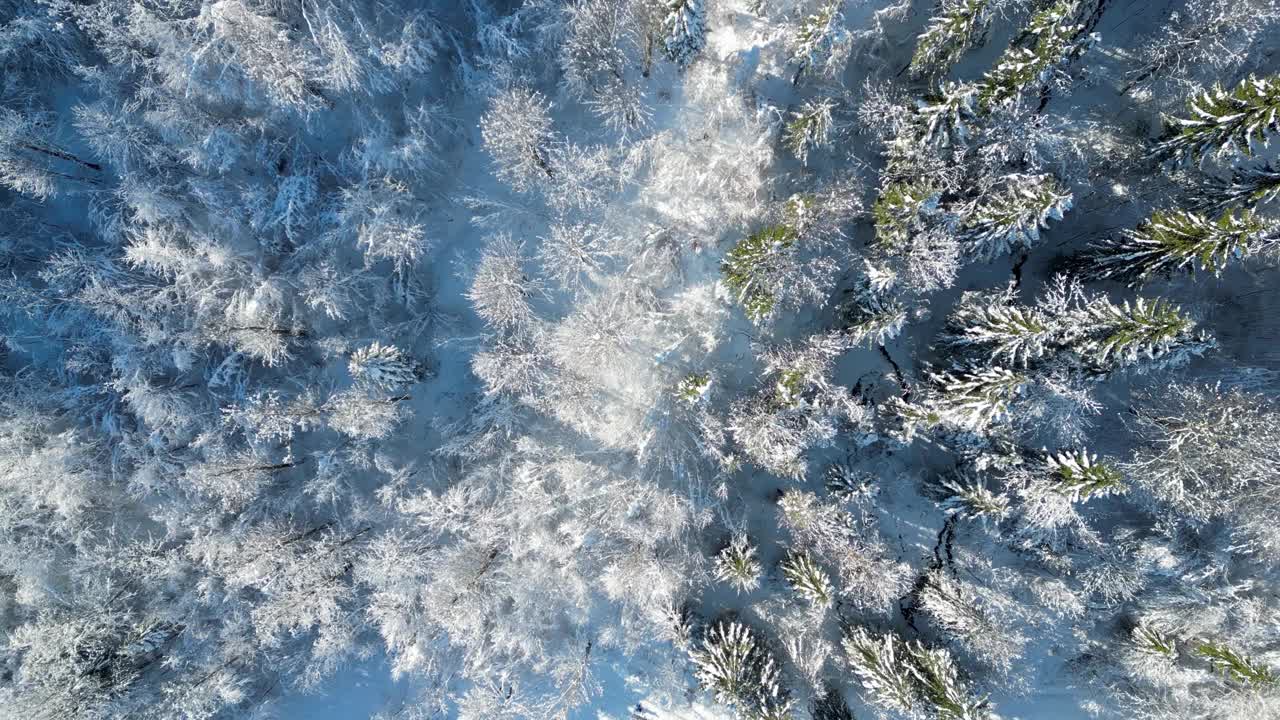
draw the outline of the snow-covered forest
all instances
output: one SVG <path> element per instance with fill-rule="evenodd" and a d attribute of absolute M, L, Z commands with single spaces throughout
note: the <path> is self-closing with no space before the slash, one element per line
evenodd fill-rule
<path fill-rule="evenodd" d="M 1267 720 L 1280 708 L 1280 0 L 0 0 L 0 718 L 7 720 L 871 720 Z"/>

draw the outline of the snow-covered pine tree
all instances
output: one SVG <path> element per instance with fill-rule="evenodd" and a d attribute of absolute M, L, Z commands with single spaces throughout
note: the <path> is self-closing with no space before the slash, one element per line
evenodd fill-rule
<path fill-rule="evenodd" d="M 1071 343 L 1094 368 L 1103 372 L 1125 369 L 1140 373 L 1150 370 L 1180 365 L 1214 346 L 1212 339 L 1195 331 L 1196 323 L 1176 306 L 1162 299 L 1149 300 L 1143 297 L 1117 306 L 1104 296 L 1097 296 L 1075 315 L 1083 336 Z"/>
<path fill-rule="evenodd" d="M 783 136 L 783 145 L 802 163 L 807 164 L 808 153 L 812 149 L 825 147 L 829 144 L 832 127 L 832 112 L 837 104 L 829 98 L 805 101 L 792 115 L 792 119 L 786 123 Z"/>
<path fill-rule="evenodd" d="M 986 293 L 966 293 L 949 319 L 943 339 L 950 345 L 958 347 L 981 347 L 984 354 L 998 361 L 1005 361 L 1024 367 L 1049 353 L 1052 345 L 1063 333 L 1061 320 L 1039 308 L 1013 304 L 1010 291 L 994 295 Z"/>
<path fill-rule="evenodd" d="M 1061 220 L 1072 205 L 1072 195 L 1051 175 L 1012 175 L 1001 180 L 1002 189 L 977 201 L 972 210 L 964 214 L 962 229 L 973 253 L 984 261 L 1020 249 L 1029 248 L 1039 241 L 1041 229 L 1047 228 L 1050 220 Z"/>
<path fill-rule="evenodd" d="M 1156 212 L 1134 230 L 1123 231 L 1119 236 L 1094 246 L 1089 253 L 1089 260 L 1097 277 L 1124 280 L 1134 286 L 1159 277 L 1198 270 L 1219 275 L 1231 260 L 1259 252 L 1280 250 L 1280 226 L 1247 209 L 1227 209 L 1215 219 L 1199 213 L 1177 210 Z"/>
<path fill-rule="evenodd" d="M 698 679 L 704 688 L 712 692 L 718 701 L 739 711 L 746 717 L 754 719 L 768 717 L 790 706 L 791 702 L 781 683 L 780 670 L 772 655 L 746 626 L 736 621 L 721 620 L 708 629 L 699 649 L 692 653 Z"/>
<path fill-rule="evenodd" d="M 960 58 L 963 54 L 977 43 L 992 18 L 992 0 L 945 0 L 930 21 L 925 30 L 917 39 L 917 45 L 909 67 L 913 77 L 944 75 Z"/>
<path fill-rule="evenodd" d="M 797 67 L 793 82 L 798 83 L 801 77 L 813 69 L 818 69 L 825 75 L 835 75 L 843 68 L 851 47 L 851 38 L 844 24 L 843 5 L 845 0 L 824 0 L 817 10 L 801 19 L 794 33 L 792 57 Z"/>
<path fill-rule="evenodd" d="M 919 230 L 922 222 L 922 216 L 936 210 L 941 193 L 925 181 L 897 181 L 889 184 L 882 189 L 872 209 L 873 218 L 878 242 L 887 250 L 904 247 L 908 244 L 913 234 Z"/>
<path fill-rule="evenodd" d="M 890 300 L 884 300 L 875 294 L 849 300 L 841 306 L 841 317 L 846 335 L 853 344 L 881 345 L 898 336 L 906 324 L 908 317 L 908 310 L 900 303 Z"/>
<path fill-rule="evenodd" d="M 377 341 L 352 353 L 348 366 L 350 374 L 359 383 L 369 385 L 386 390 L 391 390 L 411 385 L 418 381 L 419 374 L 413 363 L 399 349 L 392 345 L 385 345 Z"/>
<path fill-rule="evenodd" d="M 773 225 L 758 230 L 737 243 L 726 255 L 721 267 L 725 284 L 743 307 L 748 318 L 755 322 L 760 322 L 769 317 L 775 308 L 776 300 L 774 285 L 778 255 L 790 250 L 798 239 L 797 231 L 786 225 Z"/>
<path fill-rule="evenodd" d="M 874 635 L 865 628 L 858 626 L 845 633 L 842 643 L 848 663 L 868 696 L 869 701 L 882 708 L 909 713 L 917 706 L 919 692 L 916 678 L 907 659 L 908 653 L 905 642 L 892 632 L 878 636 Z"/>
<path fill-rule="evenodd" d="M 941 648 L 928 648 L 919 641 L 906 642 L 892 632 L 876 637 L 862 627 L 853 627 L 844 637 L 843 644 L 847 659 L 872 703 L 884 709 L 912 713 L 924 708 L 938 720 L 986 720 L 992 717 L 986 698 L 975 697 L 962 679 L 949 652 Z"/>
<path fill-rule="evenodd" d="M 1154 151 L 1157 156 L 1202 162 L 1211 157 L 1236 154 L 1251 158 L 1258 146 L 1266 147 L 1272 134 L 1280 131 L 1280 74 L 1262 78 L 1251 76 L 1229 91 L 1218 84 L 1188 101 L 1188 117 L 1166 117 L 1167 136 L 1156 145 Z"/>
<path fill-rule="evenodd" d="M 1106 463 L 1098 462 L 1098 457 L 1083 449 L 1050 455 L 1046 461 L 1048 469 L 1054 476 L 1054 489 L 1060 493 L 1068 496 L 1075 502 L 1116 494 L 1122 494 L 1128 490 L 1123 477 L 1119 470 Z"/>
<path fill-rule="evenodd" d="M 1280 674 L 1253 658 L 1244 655 L 1225 643 L 1212 640 L 1207 640 L 1196 644 L 1194 651 L 1196 655 L 1208 661 L 1212 667 L 1225 677 L 1239 684 L 1263 687 L 1280 685 Z"/>
<path fill-rule="evenodd" d="M 958 369 L 956 373 L 944 372 L 931 375 L 930 379 L 939 392 L 930 407 L 940 420 L 979 433 L 995 422 L 1008 416 L 1011 404 L 1023 391 L 1028 381 L 1027 376 L 1002 367 L 970 367 Z"/>
<path fill-rule="evenodd" d="M 1214 178 L 1207 182 L 1201 190 L 1201 195 L 1195 200 L 1197 208 L 1216 210 L 1225 210 L 1229 208 L 1238 208 L 1248 210 L 1256 210 L 1258 206 L 1270 204 L 1280 198 L 1280 165 L 1273 163 L 1262 165 L 1245 165 L 1234 169 L 1229 180 L 1224 182 Z"/>
<path fill-rule="evenodd" d="M 1143 622 L 1134 627 L 1130 634 L 1130 639 L 1139 652 L 1170 661 L 1176 659 L 1178 654 L 1176 639 L 1170 634 L 1155 626 Z"/>
<path fill-rule="evenodd" d="M 915 113 L 923 140 L 930 145 L 943 148 L 964 147 L 972 135 L 971 126 L 978 120 L 978 106 L 979 88 L 974 85 L 948 82 L 936 91 L 927 95 L 917 105 Z"/>
<path fill-rule="evenodd" d="M 998 524 L 1008 516 L 1010 511 L 1010 497 L 1004 493 L 992 490 L 983 476 L 966 473 L 959 473 L 940 480 L 940 487 L 949 494 L 939 506 L 949 515 L 954 515 L 962 518 Z"/>
<path fill-rule="evenodd" d="M 1036 89 L 1048 82 L 1056 69 L 1082 52 L 1088 46 L 1088 38 L 1081 38 L 1085 28 L 1076 20 L 1080 7 L 1080 0 L 1057 0 L 1050 5 L 1035 13 L 1030 20 L 1025 36 L 1033 41 L 1030 47 L 1011 45 L 999 59 L 994 69 L 987 73 L 979 83 L 980 108 L 989 111 L 1018 99 L 1029 89 Z"/>
<path fill-rule="evenodd" d="M 807 552 L 791 552 L 781 565 L 782 572 L 792 590 L 816 607 L 826 609 L 834 603 L 834 591 L 829 576 L 814 560 Z"/>
<path fill-rule="evenodd" d="M 906 644 L 912 673 L 916 677 L 922 696 L 930 704 L 937 720 L 986 720 L 991 717 L 986 698 L 974 696 L 960 676 L 957 668 L 949 652 L 941 648 L 926 648 L 918 641 Z"/>
<path fill-rule="evenodd" d="M 706 43 L 706 32 L 704 0 L 668 0 L 667 14 L 663 20 L 664 48 L 671 59 L 679 68 L 685 68 L 701 53 Z"/>
<path fill-rule="evenodd" d="M 716 579 L 733 587 L 736 592 L 743 593 L 751 592 L 759 587 L 762 571 L 762 567 L 757 557 L 757 551 L 745 534 L 739 533 L 734 535 L 729 544 L 718 553 L 713 562 L 713 574 Z"/>

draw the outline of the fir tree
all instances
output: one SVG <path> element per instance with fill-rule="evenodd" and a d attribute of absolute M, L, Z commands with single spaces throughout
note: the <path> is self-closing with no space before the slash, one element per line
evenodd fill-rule
<path fill-rule="evenodd" d="M 1028 248 L 1040 240 L 1040 230 L 1048 227 L 1049 220 L 1062 220 L 1064 213 L 1072 207 L 1072 194 L 1062 189 L 1056 179 L 1049 175 L 1014 175 L 1004 179 L 1004 189 L 990 197 L 980 200 L 963 221 L 962 230 L 974 253 L 986 261 L 1019 248 Z"/>
<path fill-rule="evenodd" d="M 823 147 L 829 144 L 832 125 L 832 111 L 835 107 L 834 100 L 824 99 L 805 101 L 786 124 L 783 137 L 783 145 L 802 163 L 807 163 L 809 149 Z"/>
<path fill-rule="evenodd" d="M 1219 671 L 1222 675 L 1238 683 L 1258 687 L 1280 685 L 1280 674 L 1252 658 L 1246 657 L 1224 643 L 1213 641 L 1206 641 L 1196 645 L 1195 654 L 1207 660 L 1215 670 Z"/>
<path fill-rule="evenodd" d="M 992 0 L 944 0 L 937 13 L 931 18 L 925 31 L 918 37 L 916 49 L 909 66 L 911 74 L 916 77 L 944 74 L 968 50 L 976 44 L 991 19 Z"/>
<path fill-rule="evenodd" d="M 1055 478 L 1054 489 L 1060 493 L 1068 496 L 1074 501 L 1086 500 L 1092 497 L 1103 497 L 1114 494 L 1123 494 L 1127 489 L 1122 475 L 1118 470 L 1107 464 L 1098 462 L 1096 455 L 1092 455 L 1085 450 L 1078 450 L 1051 456 L 1047 459 L 1047 465 Z"/>
<path fill-rule="evenodd" d="M 816 607 L 823 608 L 830 607 L 835 599 L 829 576 L 813 559 L 807 552 L 792 552 L 781 565 L 783 574 L 794 591 Z"/>
<path fill-rule="evenodd" d="M 1091 250 L 1091 260 L 1098 277 L 1121 279 L 1135 285 L 1163 276 L 1197 269 L 1219 275 L 1232 259 L 1280 245 L 1280 229 L 1249 210 L 1230 209 L 1223 212 L 1216 220 L 1197 213 L 1184 211 L 1158 211 L 1134 230 L 1125 231 L 1117 238 L 1097 246 Z"/>
<path fill-rule="evenodd" d="M 1188 104 L 1188 117 L 1167 118 L 1168 132 L 1166 138 L 1157 144 L 1155 151 L 1158 156 L 1170 156 L 1179 160 L 1194 159 L 1201 162 L 1210 157 L 1237 154 L 1252 157 L 1257 147 L 1268 145 L 1270 135 L 1280 130 L 1280 75 L 1260 79 L 1252 75 L 1230 91 L 1219 85 L 1194 97 Z"/>
<path fill-rule="evenodd" d="M 1086 45 L 1080 38 L 1085 28 L 1074 21 L 1079 8 L 1079 0 L 1058 0 L 1032 16 L 1025 35 L 1033 40 L 1032 47 L 1010 46 L 997 62 L 995 68 L 986 74 L 979 85 L 980 104 L 984 111 L 989 111 L 1016 100 L 1030 87 L 1047 83 L 1055 69 L 1080 53 Z"/>
<path fill-rule="evenodd" d="M 762 569 L 756 555 L 757 551 L 745 534 L 736 534 L 728 545 L 717 554 L 714 560 L 713 574 L 716 579 L 728 584 L 740 593 L 750 592 L 759 587 Z"/>
<path fill-rule="evenodd" d="M 685 68 L 701 53 L 706 43 L 705 11 L 703 5 L 703 0 L 668 0 L 668 12 L 663 21 L 664 47 L 668 55 L 677 66 Z"/>

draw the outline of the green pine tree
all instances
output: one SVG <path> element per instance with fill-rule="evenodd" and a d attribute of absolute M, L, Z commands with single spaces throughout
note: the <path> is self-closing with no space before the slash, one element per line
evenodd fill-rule
<path fill-rule="evenodd" d="M 922 215 L 936 208 L 940 193 L 925 181 L 897 181 L 889 184 L 882 190 L 873 207 L 873 216 L 878 242 L 888 249 L 900 248 L 907 244 L 911 236 L 920 226 Z"/>
<path fill-rule="evenodd" d="M 784 576 L 793 590 L 807 601 L 820 608 L 830 607 L 834 601 L 834 593 L 830 579 L 827 574 L 813 559 L 809 554 L 801 552 L 792 552 L 781 565 Z"/>
<path fill-rule="evenodd" d="M 773 283 L 776 260 L 780 254 L 789 251 L 798 240 L 798 234 L 792 227 L 785 225 L 774 225 L 758 230 L 737 243 L 727 254 L 722 264 L 722 273 L 727 286 L 753 322 L 761 322 L 773 312 L 776 302 L 776 297 Z"/>
<path fill-rule="evenodd" d="M 835 101 L 824 99 L 806 101 L 792 116 L 791 120 L 786 123 L 783 134 L 783 144 L 801 163 L 807 163 L 808 153 L 810 149 L 826 146 L 829 142 L 832 125 L 832 112 L 835 107 Z"/>
<path fill-rule="evenodd" d="M 1052 175 L 1013 175 L 1006 179 L 1002 190 L 987 198 L 982 199 L 964 221 L 962 230 L 974 253 L 984 259 L 989 260 L 1019 248 L 1028 248 L 1040 239 L 1040 229 L 1047 228 L 1049 220 L 1061 220 L 1072 205 L 1073 196 Z"/>
<path fill-rule="evenodd" d="M 722 549 L 716 556 L 713 563 L 713 573 L 715 578 L 730 585 L 739 593 L 750 592 L 759 587 L 762 570 L 761 564 L 757 558 L 757 550 L 745 535 L 739 534 L 734 536 L 729 545 Z"/>
<path fill-rule="evenodd" d="M 1280 675 L 1254 659 L 1244 656 L 1226 644 L 1213 641 L 1205 641 L 1196 646 L 1195 653 L 1209 662 L 1217 670 L 1226 677 L 1238 683 L 1256 686 L 1256 687 L 1280 685 Z"/>
<path fill-rule="evenodd" d="M 1211 340 L 1195 332 L 1196 323 L 1176 306 L 1161 299 L 1149 300 L 1142 298 L 1116 306 L 1104 297 L 1098 297 L 1084 308 L 1078 321 L 1087 333 L 1076 343 L 1084 356 L 1100 370 L 1128 368 L 1141 371 L 1152 365 L 1159 367 L 1182 362 L 1214 345 Z"/>
<path fill-rule="evenodd" d="M 918 37 L 916 49 L 910 64 L 910 72 L 915 77 L 944 74 L 964 53 L 975 45 L 991 19 L 991 0 L 945 0 L 940 9 L 929 22 L 925 31 Z"/>
<path fill-rule="evenodd" d="M 980 107 L 986 112 L 1017 99 L 1028 89 L 1042 85 L 1048 81 L 1053 70 L 1073 58 L 1085 48 L 1085 42 L 1080 38 L 1085 28 L 1075 21 L 1080 5 L 1079 0 L 1058 0 L 1032 16 L 1025 36 L 1033 41 L 1030 47 L 1011 45 L 997 62 L 995 68 L 986 74 L 980 84 Z"/>
<path fill-rule="evenodd" d="M 1210 156 L 1237 154 L 1252 158 L 1257 146 L 1267 146 L 1271 134 L 1280 131 L 1280 74 L 1264 78 L 1250 77 L 1229 91 L 1219 85 L 1196 96 L 1188 104 L 1188 117 L 1166 117 L 1168 129 L 1167 137 L 1157 144 L 1155 151 L 1158 156 L 1167 156 L 1182 160 L 1193 158 L 1202 162 Z"/>
<path fill-rule="evenodd" d="M 1060 493 L 1068 496 L 1074 501 L 1086 500 L 1092 497 L 1102 497 L 1114 494 L 1123 494 L 1127 489 L 1122 474 L 1111 465 L 1097 462 L 1097 455 L 1090 455 L 1085 449 L 1057 454 L 1048 458 L 1047 464 L 1056 481 L 1054 488 Z"/>
<path fill-rule="evenodd" d="M 1134 286 L 1158 277 L 1197 270 L 1220 274 L 1232 258 L 1243 257 L 1280 241 L 1276 225 L 1263 219 L 1250 210 L 1231 209 L 1223 212 L 1216 220 L 1197 213 L 1177 210 L 1156 212 L 1134 230 L 1126 231 L 1116 238 L 1095 246 L 1090 252 L 1091 263 L 1099 277 L 1125 280 Z"/>

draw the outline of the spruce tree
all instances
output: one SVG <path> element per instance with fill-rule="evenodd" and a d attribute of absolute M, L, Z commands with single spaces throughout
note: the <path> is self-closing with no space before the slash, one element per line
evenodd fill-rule
<path fill-rule="evenodd" d="M 705 11 L 703 5 L 703 0 L 668 0 L 668 13 L 663 21 L 664 47 L 668 55 L 677 66 L 684 69 L 701 53 L 706 43 Z"/>
<path fill-rule="evenodd" d="M 911 74 L 916 77 L 944 74 L 968 50 L 974 46 L 990 21 L 992 0 L 945 0 L 937 13 L 931 18 L 925 31 L 918 37 L 916 49 L 909 67 Z"/>
<path fill-rule="evenodd" d="M 1280 246 L 1280 228 L 1249 210 L 1228 209 L 1214 219 L 1198 213 L 1178 210 L 1156 212 L 1134 230 L 1124 231 L 1120 236 L 1091 248 L 1089 257 L 1097 277 L 1124 280 L 1133 286 L 1160 277 L 1197 269 L 1219 275 L 1232 258 L 1243 257 L 1258 251 Z"/>
<path fill-rule="evenodd" d="M 1280 130 L 1280 75 L 1263 78 L 1251 76 L 1229 91 L 1218 85 L 1190 99 L 1187 116 L 1166 118 L 1168 130 L 1166 137 L 1155 148 L 1156 155 L 1181 160 L 1194 159 L 1201 163 L 1210 157 L 1237 154 L 1251 158 L 1257 148 L 1268 144 L 1270 135 Z"/>

